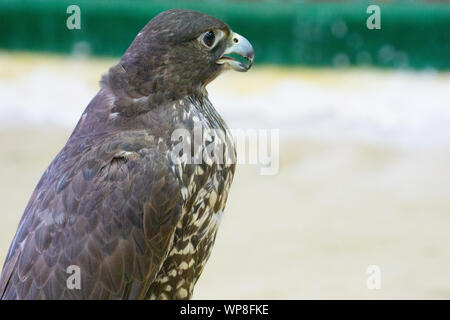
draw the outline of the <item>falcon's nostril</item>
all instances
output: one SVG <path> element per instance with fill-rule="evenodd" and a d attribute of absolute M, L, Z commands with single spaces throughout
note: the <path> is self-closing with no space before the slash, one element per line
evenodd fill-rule
<path fill-rule="evenodd" d="M 237 44 L 239 41 L 239 39 L 235 37 L 234 39 L 233 37 L 233 42 Z"/>

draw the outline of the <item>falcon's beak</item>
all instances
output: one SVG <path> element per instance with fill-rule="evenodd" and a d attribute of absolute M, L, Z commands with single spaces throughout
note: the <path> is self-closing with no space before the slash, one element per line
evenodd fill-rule
<path fill-rule="evenodd" d="M 224 52 L 224 54 L 215 62 L 218 64 L 226 64 L 236 71 L 245 72 L 250 69 L 253 63 L 254 55 L 254 51 L 252 46 L 248 40 L 242 36 L 233 32 L 230 43 Z M 227 54 L 237 54 L 243 57 L 247 60 L 248 64 L 247 65 L 231 57 L 225 56 Z"/>

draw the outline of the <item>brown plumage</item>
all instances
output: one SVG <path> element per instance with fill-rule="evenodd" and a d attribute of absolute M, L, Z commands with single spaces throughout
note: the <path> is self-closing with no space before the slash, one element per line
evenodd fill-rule
<path fill-rule="evenodd" d="M 227 68 L 245 72 L 252 64 L 253 52 L 250 44 L 221 21 L 196 11 L 170 10 L 160 14 L 150 21 L 137 36 L 118 64 L 103 77 L 100 90 L 87 107 L 67 143 L 42 176 L 26 208 L 8 253 L 0 279 L 0 297 L 4 299 L 179 299 L 189 298 L 209 256 L 234 173 L 235 150 L 230 135 L 216 136 L 214 143 L 223 143 L 225 158 L 223 162 L 202 161 L 196 164 L 175 160 L 171 155 L 179 142 L 171 138 L 175 129 L 185 129 L 194 140 L 193 128 L 227 130 L 225 123 L 208 100 L 205 86 Z M 81 289 L 72 289 L 67 287 L 67 268 L 72 265 L 79 266 L 81 274 Z M 223 55 L 234 52 L 245 57 L 249 63 L 244 64 Z M 211 143 L 209 133 L 201 141 L 202 148 Z"/>

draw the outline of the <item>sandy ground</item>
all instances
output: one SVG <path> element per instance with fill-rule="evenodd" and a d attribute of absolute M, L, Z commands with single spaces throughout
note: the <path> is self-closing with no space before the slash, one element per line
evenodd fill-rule
<path fill-rule="evenodd" d="M 257 166 L 239 165 L 228 205 L 211 258 L 196 288 L 194 299 L 237 298 L 301 299 L 324 298 L 450 298 L 450 238 L 449 227 L 450 151 L 420 152 L 402 151 L 365 144 L 330 143 L 297 140 L 281 143 L 280 173 L 273 176 L 262 176 Z M 1 205 L 0 262 L 3 260 L 29 196 L 43 171 L 65 142 L 70 132 L 28 129 L 0 130 L 0 201 Z M 378 265 L 381 269 L 381 290 L 369 290 L 366 286 L 366 270 L 369 265 Z"/>
<path fill-rule="evenodd" d="M 194 293 L 195 299 L 263 299 L 360 298 L 364 299 L 393 298 L 450 298 L 450 97 L 447 92 L 450 74 L 423 73 L 368 70 L 325 70 L 256 68 L 247 74 L 228 73 L 213 83 L 209 89 L 212 100 L 232 128 L 280 128 L 280 169 L 277 175 L 263 176 L 256 165 L 242 165 L 238 167 L 226 210 L 213 252 Z M 0 53 L 0 260 L 2 264 L 22 213 L 38 180 L 50 162 L 64 144 L 83 109 L 98 89 L 98 79 L 115 60 L 87 60 L 45 55 Z M 381 289 L 367 289 L 367 267 L 377 265 L 381 271 Z"/>

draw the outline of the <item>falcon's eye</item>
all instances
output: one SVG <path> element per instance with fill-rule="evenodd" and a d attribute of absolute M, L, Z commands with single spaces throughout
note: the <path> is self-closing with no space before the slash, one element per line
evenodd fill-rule
<path fill-rule="evenodd" d="M 201 34 L 197 39 L 201 44 L 210 50 L 211 50 L 224 38 L 225 34 L 225 32 L 219 29 L 213 29 L 215 30 L 210 30 Z"/>
<path fill-rule="evenodd" d="M 204 45 L 210 48 L 214 45 L 215 41 L 215 35 L 213 31 L 207 31 L 203 36 L 202 41 Z"/>

